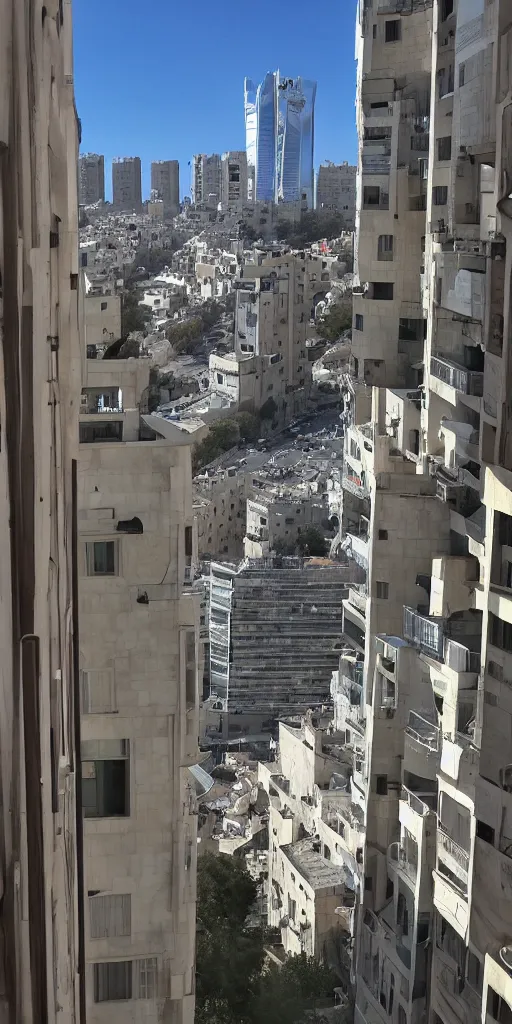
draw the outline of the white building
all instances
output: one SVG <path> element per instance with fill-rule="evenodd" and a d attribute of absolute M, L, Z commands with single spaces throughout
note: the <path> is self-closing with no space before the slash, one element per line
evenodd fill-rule
<path fill-rule="evenodd" d="M 140 212 L 142 207 L 141 162 L 139 157 L 120 157 L 114 159 L 112 163 L 112 188 L 114 209 L 119 211 Z"/>
<path fill-rule="evenodd" d="M 221 158 L 219 154 L 213 154 L 209 156 L 205 154 L 197 154 L 192 157 L 192 200 L 195 205 L 209 207 L 216 209 L 221 199 Z"/>

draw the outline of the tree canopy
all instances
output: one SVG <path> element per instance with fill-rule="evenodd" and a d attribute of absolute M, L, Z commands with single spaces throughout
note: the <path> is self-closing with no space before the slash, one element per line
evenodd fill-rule
<path fill-rule="evenodd" d="M 200 443 L 195 446 L 193 454 L 193 468 L 196 473 L 224 453 L 228 451 L 242 439 L 246 441 L 256 440 L 259 435 L 260 424 L 257 416 L 247 412 L 240 412 L 233 417 L 216 421 L 211 424 L 208 434 Z"/>
<path fill-rule="evenodd" d="M 305 953 L 286 959 L 280 967 L 265 962 L 265 930 L 246 928 L 246 920 L 257 893 L 256 885 L 237 858 L 207 853 L 198 860 L 196 987 L 196 1024 L 296 1024 L 320 1002 L 331 997 L 338 982 L 336 975 L 327 967 Z"/>
<path fill-rule="evenodd" d="M 301 555 L 309 555 L 318 557 L 322 557 L 327 554 L 328 546 L 327 542 L 322 532 L 314 526 L 308 526 L 299 533 L 297 541 L 298 548 Z"/>
<path fill-rule="evenodd" d="M 149 312 L 143 310 L 139 305 L 136 292 L 129 290 L 123 292 L 121 303 L 121 334 L 124 339 L 132 332 L 139 331 L 145 331 L 147 323 L 150 318 Z"/>
<path fill-rule="evenodd" d="M 342 214 L 335 211 L 305 211 L 297 225 L 283 220 L 278 221 L 276 227 L 276 234 L 279 241 L 284 241 L 293 247 L 297 248 L 325 238 L 331 239 L 339 237 L 344 227 L 344 222 Z"/>
<path fill-rule="evenodd" d="M 340 337 L 343 331 L 351 329 L 352 325 L 352 299 L 351 297 L 329 307 L 324 315 L 317 321 L 316 326 L 318 334 L 327 341 L 332 342 L 336 342 Z"/>

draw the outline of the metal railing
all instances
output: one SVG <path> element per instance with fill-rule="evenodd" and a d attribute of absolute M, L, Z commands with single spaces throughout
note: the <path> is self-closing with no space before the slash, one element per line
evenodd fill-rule
<path fill-rule="evenodd" d="M 439 727 L 418 712 L 409 711 L 409 720 L 405 732 L 430 750 L 438 752 L 439 748 Z"/>
<path fill-rule="evenodd" d="M 438 617 L 423 616 L 408 606 L 404 606 L 404 622 L 403 627 L 404 637 L 428 654 L 442 661 L 444 650 L 444 636 L 443 632 L 444 620 Z"/>
<path fill-rule="evenodd" d="M 421 799 L 419 795 L 415 794 L 404 786 L 401 789 L 400 799 L 409 805 L 409 807 L 418 814 L 423 817 L 432 811 L 435 811 L 437 806 L 437 794 L 421 794 Z"/>
<path fill-rule="evenodd" d="M 482 397 L 483 393 L 483 372 L 469 370 L 449 360 L 436 356 L 432 356 L 430 362 L 430 371 L 433 376 L 464 394 L 472 395 L 476 397 Z"/>
<path fill-rule="evenodd" d="M 387 856 L 388 866 L 403 875 L 414 884 L 417 877 L 417 864 L 409 858 L 407 850 L 398 842 L 394 842 L 388 847 Z"/>
<path fill-rule="evenodd" d="M 469 852 L 465 850 L 457 843 L 438 825 L 437 836 L 437 847 L 438 869 L 439 869 L 439 862 L 444 863 L 448 869 L 461 883 L 465 890 L 467 888 L 469 865 Z M 446 853 L 450 859 L 447 861 L 445 857 Z"/>

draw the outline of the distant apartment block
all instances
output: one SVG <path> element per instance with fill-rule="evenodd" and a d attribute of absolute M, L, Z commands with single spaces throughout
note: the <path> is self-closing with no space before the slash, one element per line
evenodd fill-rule
<path fill-rule="evenodd" d="M 221 183 L 222 176 L 221 169 L 221 158 L 219 154 L 213 154 L 209 156 L 205 154 L 198 154 L 193 156 L 192 167 L 192 178 L 191 189 L 193 202 L 197 205 L 202 205 L 216 209 L 221 199 L 222 188 Z"/>
<path fill-rule="evenodd" d="M 342 213 L 346 230 L 353 230 L 355 226 L 356 184 L 357 167 L 349 165 L 346 161 L 339 165 L 330 162 L 321 165 L 318 171 L 316 198 L 316 207 L 318 211 Z"/>
<path fill-rule="evenodd" d="M 112 165 L 113 208 L 118 211 L 139 212 L 142 205 L 141 162 L 139 157 L 120 157 L 114 159 Z"/>
<path fill-rule="evenodd" d="M 79 201 L 81 205 L 91 205 L 105 200 L 105 188 L 104 159 L 103 155 L 88 153 L 81 156 L 79 160 Z"/>
<path fill-rule="evenodd" d="M 179 162 L 176 160 L 155 161 L 151 165 L 151 190 L 163 203 L 164 215 L 176 216 L 179 211 L 180 204 L 179 179 Z"/>
<path fill-rule="evenodd" d="M 239 203 L 247 200 L 247 182 L 247 155 L 245 151 L 231 151 L 223 154 L 221 162 L 221 199 L 223 207 L 233 203 Z"/>

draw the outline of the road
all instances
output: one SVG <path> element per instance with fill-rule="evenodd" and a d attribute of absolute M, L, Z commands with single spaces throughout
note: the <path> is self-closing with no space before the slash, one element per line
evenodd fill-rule
<path fill-rule="evenodd" d="M 340 433 L 339 410 L 333 409 L 310 416 L 300 424 L 300 436 L 312 434 L 311 440 L 299 440 L 287 430 L 275 435 L 267 441 L 269 451 L 258 451 L 250 445 L 222 458 L 215 464 L 217 469 L 238 466 L 243 472 L 260 470 L 267 467 L 271 469 L 290 469 L 302 463 L 304 470 L 310 462 L 311 466 L 320 458 L 331 458 L 333 452 L 340 456 L 343 445 L 343 439 Z M 338 428 L 338 438 L 333 437 L 335 428 Z M 306 446 L 312 449 L 305 453 Z"/>

